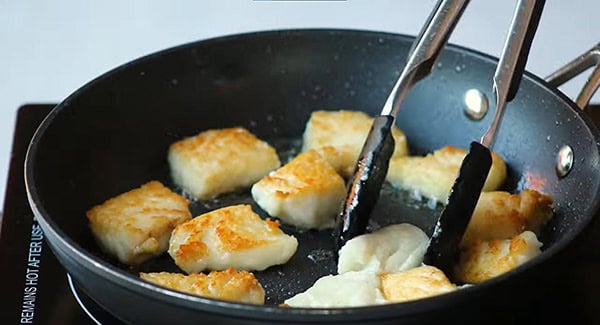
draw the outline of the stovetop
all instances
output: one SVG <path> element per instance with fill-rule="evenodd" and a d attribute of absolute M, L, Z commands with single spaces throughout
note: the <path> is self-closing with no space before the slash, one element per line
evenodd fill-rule
<path fill-rule="evenodd" d="M 54 105 L 27 105 L 20 108 L 18 114 L 4 208 L 4 215 L 0 217 L 0 318 L 1 324 L 119 324 L 118 320 L 91 299 L 80 292 L 54 256 L 44 240 L 44 236 L 28 205 L 23 177 L 23 164 L 28 143 L 38 125 Z M 581 238 L 569 248 L 571 264 L 558 276 L 552 287 L 534 288 L 538 294 L 534 295 L 527 305 L 520 305 L 506 311 L 516 323 L 538 323 L 545 322 L 554 323 L 558 320 L 566 319 L 575 324 L 600 324 L 600 246 L 600 222 L 596 222 Z M 600 126 L 600 109 L 595 109 L 591 115 Z"/>
<path fill-rule="evenodd" d="M 119 324 L 119 321 L 90 299 L 78 291 L 76 285 L 71 282 L 67 274 L 52 253 L 45 241 L 43 233 L 31 211 L 27 200 L 23 175 L 23 167 L 27 146 L 35 130 L 54 105 L 27 105 L 20 108 L 18 112 L 3 215 L 0 219 L 0 310 L 0 324 L 83 324 Z"/>

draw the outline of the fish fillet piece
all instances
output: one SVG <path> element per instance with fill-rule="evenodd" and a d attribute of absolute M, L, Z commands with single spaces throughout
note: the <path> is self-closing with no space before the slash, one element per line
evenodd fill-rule
<path fill-rule="evenodd" d="M 371 128 L 373 118 L 362 112 L 358 111 L 353 111 L 342 110 L 338 111 L 316 111 L 312 113 L 310 118 L 306 125 L 303 137 L 303 151 L 314 149 L 326 159 L 334 168 L 339 174 L 346 178 L 350 177 L 354 171 L 360 152 Z M 406 137 L 397 127 L 393 127 L 392 131 L 392 135 L 395 141 L 395 149 L 392 157 L 406 156 L 408 153 L 408 147 Z"/>
<path fill-rule="evenodd" d="M 213 271 L 208 274 L 196 273 L 187 275 L 176 273 L 161 272 L 155 273 L 140 273 L 141 278 L 152 283 L 178 291 L 195 295 L 222 300 L 254 304 L 264 304 L 265 292 L 262 286 L 252 273 L 245 271 L 237 271 L 233 269 L 229 269 L 221 271 Z"/>
<path fill-rule="evenodd" d="M 452 284 L 443 272 L 435 267 L 425 265 L 401 272 L 387 273 L 380 274 L 382 292 L 385 299 L 389 302 L 395 303 L 424 298 L 445 293 L 456 290 L 456 286 Z"/>
<path fill-rule="evenodd" d="M 348 241 L 339 251 L 338 272 L 340 274 L 352 271 L 360 271 L 367 270 L 371 272 L 394 272 L 406 270 L 421 265 L 429 242 L 429 238 L 422 230 L 415 226 L 408 224 L 395 224 L 380 229 L 375 232 L 358 236 Z"/>
<path fill-rule="evenodd" d="M 369 272 L 347 272 L 347 273 L 336 275 L 330 275 L 319 278 L 309 289 L 290 298 L 285 300 L 285 304 L 290 307 L 319 308 L 354 307 L 381 304 L 386 302 L 379 288 L 380 282 L 377 273 Z"/>
<path fill-rule="evenodd" d="M 109 254 L 115 256 L 123 263 L 133 265 L 138 264 L 154 256 L 160 255 L 166 251 L 172 230 L 178 225 L 190 219 L 191 215 L 188 209 L 189 201 L 183 197 L 173 192 L 157 181 L 151 181 L 138 188 L 119 195 L 93 207 L 86 213 L 91 230 L 101 248 Z"/>
<path fill-rule="evenodd" d="M 424 157 L 393 157 L 390 162 L 387 179 L 393 186 L 409 189 L 417 192 L 426 197 L 434 199 L 444 204 L 447 202 L 448 196 L 457 176 L 462 161 L 467 154 L 466 150 L 450 146 L 446 146 L 429 154 Z M 492 165 L 484 186 L 483 191 L 490 191 L 498 189 L 506 179 L 507 169 L 506 165 L 500 156 L 492 152 Z"/>
<path fill-rule="evenodd" d="M 209 199 L 220 194 L 248 187 L 276 168 L 280 167 L 280 161 L 276 152 L 268 143 L 260 140 L 246 129 L 240 127 L 204 131 L 195 136 L 186 138 L 172 144 L 169 149 L 168 160 L 174 182 L 186 192 L 198 199 Z"/>
<path fill-rule="evenodd" d="M 328 163 L 315 150 L 310 150 L 299 155 L 278 170 L 266 176 L 253 186 L 251 191 L 254 199 L 262 209 L 272 216 L 280 218 L 284 222 L 302 228 L 314 228 L 321 229 L 332 227 L 339 212 L 346 193 L 344 181 Z"/>
<path fill-rule="evenodd" d="M 536 235 L 530 231 L 526 231 L 510 239 L 500 240 L 494 240 L 487 242 L 478 242 L 468 247 L 462 252 L 458 263 L 455 268 L 455 280 L 464 283 L 479 283 L 509 271 L 528 261 L 541 253 L 540 247 L 543 245 L 538 241 Z"/>
<path fill-rule="evenodd" d="M 539 235 L 542 228 L 552 217 L 552 197 L 533 190 L 526 189 L 518 194 L 511 194 L 507 192 L 494 191 L 492 192 L 482 192 L 471 219 L 462 240 L 461 246 L 466 247 L 473 245 L 478 241 L 490 241 L 496 239 L 509 239 L 521 233 L 527 229 Z"/>
<path fill-rule="evenodd" d="M 206 270 L 222 270 L 230 268 L 245 270 L 263 270 L 273 265 L 282 264 L 288 261 L 295 252 L 298 244 L 296 238 L 285 234 L 279 227 L 279 222 L 270 220 L 262 220 L 252 209 L 250 205 L 236 205 L 215 210 L 199 216 L 178 226 L 172 233 L 169 246 L 169 253 L 179 267 L 187 273 L 196 273 Z"/>

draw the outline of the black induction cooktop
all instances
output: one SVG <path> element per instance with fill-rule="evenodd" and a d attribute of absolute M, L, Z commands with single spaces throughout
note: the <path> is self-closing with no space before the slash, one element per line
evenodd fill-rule
<path fill-rule="evenodd" d="M 0 324 L 119 324 L 120 321 L 80 291 L 56 259 L 45 242 L 43 233 L 28 206 L 23 175 L 23 165 L 27 146 L 36 128 L 54 105 L 25 105 L 19 109 L 18 113 L 3 215 L 0 220 Z M 537 292 L 528 303 L 516 305 L 512 309 L 504 311 L 511 316 L 509 323 L 530 324 L 546 323 L 553 324 L 567 321 L 571 324 L 600 324 L 600 222 L 595 222 L 581 238 L 569 247 L 567 265 L 551 286 L 540 288 L 526 288 Z M 600 109 L 591 114 L 598 125 L 600 125 Z"/>
<path fill-rule="evenodd" d="M 0 324 L 83 324 L 119 324 L 119 321 L 88 297 L 81 293 L 51 252 L 44 239 L 44 235 L 29 207 L 26 195 L 23 173 L 23 165 L 28 144 L 36 128 L 55 105 L 25 105 L 18 110 L 3 214 L 0 221 Z"/>

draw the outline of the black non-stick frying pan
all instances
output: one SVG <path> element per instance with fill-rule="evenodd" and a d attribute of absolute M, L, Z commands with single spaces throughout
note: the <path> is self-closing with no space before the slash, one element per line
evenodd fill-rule
<path fill-rule="evenodd" d="M 312 110 L 356 109 L 375 115 L 380 109 L 400 71 L 413 39 L 406 36 L 374 32 L 338 30 L 294 30 L 246 34 L 192 43 L 147 56 L 117 68 L 82 87 L 54 109 L 33 138 L 26 161 L 26 181 L 30 203 L 56 256 L 86 293 L 122 320 L 135 323 L 297 322 L 422 323 L 481 315 L 485 303 L 496 306 L 515 302 L 542 279 L 537 274 L 552 275 L 552 260 L 590 223 L 600 204 L 600 138 L 598 130 L 573 102 L 539 78 L 527 73 L 515 100 L 508 105 L 495 147 L 511 169 L 504 189 L 516 192 L 529 187 L 551 195 L 555 202 L 554 217 L 541 236 L 543 254 L 513 271 L 483 283 L 440 296 L 400 304 L 344 309 L 294 309 L 277 307 L 283 300 L 309 287 L 318 277 L 336 270 L 330 231 L 301 231 L 284 226 L 284 232 L 295 234 L 301 245 L 289 263 L 256 273 L 267 293 L 267 306 L 244 305 L 197 297 L 161 288 L 136 278 L 139 271 L 179 271 L 167 254 L 135 268 L 125 266 L 100 252 L 89 230 L 85 213 L 90 207 L 151 180 L 158 180 L 173 188 L 166 159 L 167 147 L 173 142 L 207 129 L 242 126 L 276 146 L 284 159 L 298 151 L 304 126 Z M 485 132 L 493 113 L 477 121 L 466 116 L 463 96 L 474 88 L 490 98 L 495 59 L 464 48 L 448 46 L 430 77 L 418 84 L 406 100 L 396 124 L 406 133 L 412 154 L 425 154 L 446 145 L 464 147 Z M 372 217 L 372 229 L 391 223 L 411 222 L 430 234 L 440 208 L 433 209 L 404 192 L 386 186 Z M 193 215 L 234 203 L 252 203 L 249 191 L 221 196 L 209 202 L 192 202 Z M 555 169 L 558 152 L 565 144 L 573 150 L 574 163 L 568 175 L 561 179 Z"/>

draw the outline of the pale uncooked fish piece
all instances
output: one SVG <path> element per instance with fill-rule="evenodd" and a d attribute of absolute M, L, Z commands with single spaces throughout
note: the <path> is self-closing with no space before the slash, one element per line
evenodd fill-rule
<path fill-rule="evenodd" d="M 418 227 L 408 224 L 395 224 L 380 229 L 375 232 L 358 236 L 348 241 L 341 249 L 339 253 L 338 270 L 340 274 L 351 271 L 359 271 L 366 270 L 377 273 L 382 272 L 394 272 L 406 270 L 421 265 L 429 240 L 428 236 Z"/>
<path fill-rule="evenodd" d="M 386 302 L 379 288 L 380 281 L 377 273 L 369 272 L 348 272 L 340 275 L 330 275 L 319 278 L 309 289 L 286 300 L 285 304 L 291 307 L 318 308 L 353 307 L 381 304 Z"/>

